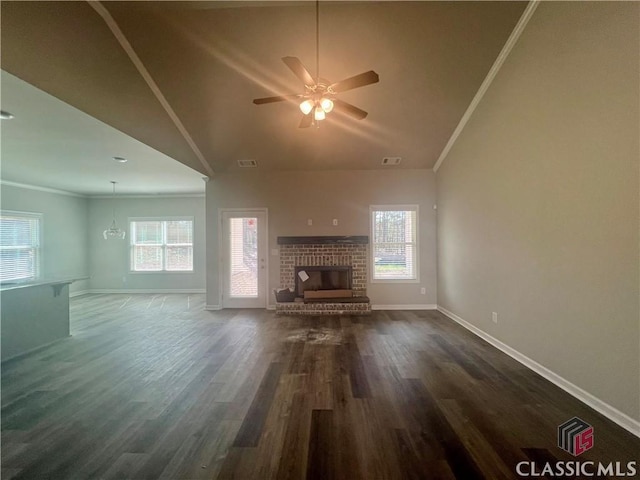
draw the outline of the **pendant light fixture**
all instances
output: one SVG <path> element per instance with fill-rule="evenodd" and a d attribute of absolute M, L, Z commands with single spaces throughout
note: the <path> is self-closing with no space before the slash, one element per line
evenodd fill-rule
<path fill-rule="evenodd" d="M 114 238 L 124 240 L 126 235 L 126 232 L 117 227 L 115 216 L 115 187 L 117 182 L 111 181 L 113 187 L 112 194 L 112 208 L 113 206 L 112 215 L 113 213 L 111 226 L 103 232 L 103 236 L 105 240 L 110 238 Z"/>

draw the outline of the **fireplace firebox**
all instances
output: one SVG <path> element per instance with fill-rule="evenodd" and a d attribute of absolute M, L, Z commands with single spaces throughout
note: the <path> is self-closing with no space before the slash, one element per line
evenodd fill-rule
<path fill-rule="evenodd" d="M 303 297 L 305 291 L 338 290 L 351 290 L 352 286 L 352 266 L 295 266 L 295 297 Z"/>

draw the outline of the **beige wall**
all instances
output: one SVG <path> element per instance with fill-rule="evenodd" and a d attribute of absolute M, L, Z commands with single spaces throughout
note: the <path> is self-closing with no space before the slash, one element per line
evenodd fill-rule
<path fill-rule="evenodd" d="M 437 175 L 438 201 L 438 304 L 631 417 L 640 420 L 639 283 L 639 3 L 541 2 L 525 31 Z M 498 312 L 499 324 L 491 323 L 492 311 Z"/>
<path fill-rule="evenodd" d="M 368 293 L 374 305 L 424 305 L 436 303 L 436 270 L 435 193 L 435 175 L 429 170 L 389 170 L 368 171 L 276 172 L 272 173 L 252 172 L 218 175 L 207 184 L 206 204 L 207 214 L 207 304 L 219 305 L 219 285 L 218 208 L 268 208 L 269 250 L 277 248 L 277 236 L 344 235 L 369 235 L 369 206 L 373 204 L 419 204 L 420 262 L 420 284 L 368 284 Z M 279 256 L 269 256 L 269 291 L 279 286 Z M 331 226 L 334 218 L 339 219 L 338 227 Z M 307 226 L 307 219 L 313 219 L 313 226 Z M 420 287 L 426 288 L 426 295 L 420 294 Z M 274 300 L 270 294 L 269 303 L 273 304 Z"/>

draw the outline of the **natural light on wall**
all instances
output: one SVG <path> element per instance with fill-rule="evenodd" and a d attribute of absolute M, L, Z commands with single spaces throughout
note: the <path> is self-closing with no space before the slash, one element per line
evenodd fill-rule
<path fill-rule="evenodd" d="M 193 271 L 193 219 L 139 219 L 130 221 L 130 233 L 131 245 L 130 266 L 132 272 L 158 272 L 162 271 L 175 272 Z"/>
<path fill-rule="evenodd" d="M 417 206 L 371 206 L 372 253 L 372 279 L 382 281 L 414 281 L 418 280 L 417 235 Z"/>

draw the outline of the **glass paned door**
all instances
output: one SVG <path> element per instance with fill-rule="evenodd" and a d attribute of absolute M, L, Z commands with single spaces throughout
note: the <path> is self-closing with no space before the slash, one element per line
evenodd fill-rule
<path fill-rule="evenodd" d="M 248 297 L 255 298 L 258 294 L 258 252 L 257 231 L 258 221 L 256 217 L 244 217 L 242 218 L 232 218 L 229 220 L 230 224 L 230 296 L 233 297 Z"/>
<path fill-rule="evenodd" d="M 223 306 L 227 308 L 266 308 L 266 243 L 265 239 L 266 221 L 266 212 L 260 211 L 223 211 L 222 216 L 224 253 L 223 258 Z"/>

